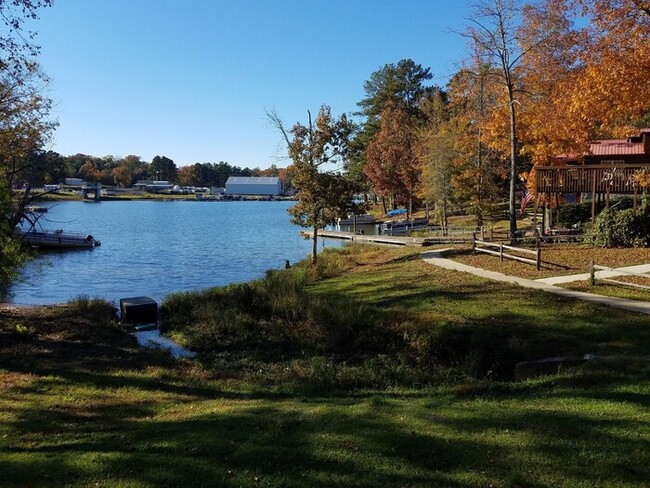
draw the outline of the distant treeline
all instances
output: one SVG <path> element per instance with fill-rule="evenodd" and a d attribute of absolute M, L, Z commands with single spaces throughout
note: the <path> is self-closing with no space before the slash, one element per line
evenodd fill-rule
<path fill-rule="evenodd" d="M 47 151 L 34 156 L 37 164 L 42 170 L 39 174 L 42 181 L 36 182 L 42 184 L 57 184 L 63 182 L 65 178 L 80 178 L 92 182 L 100 182 L 106 186 L 114 186 L 129 187 L 139 180 L 165 180 L 183 186 L 206 187 L 224 187 L 227 179 L 231 176 L 279 176 L 285 185 L 290 185 L 290 171 L 272 165 L 269 169 L 252 168 L 235 166 L 223 161 L 216 163 L 197 163 L 189 166 L 177 167 L 173 160 L 165 156 L 155 156 L 151 162 L 143 161 L 139 156 L 131 155 L 121 158 L 112 156 L 98 157 L 82 154 L 63 156 L 53 151 Z"/>

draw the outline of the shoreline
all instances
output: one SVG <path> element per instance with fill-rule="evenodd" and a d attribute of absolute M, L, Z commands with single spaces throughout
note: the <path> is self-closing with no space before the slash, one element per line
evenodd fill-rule
<path fill-rule="evenodd" d="M 215 202 L 256 201 L 270 202 L 287 201 L 296 201 L 295 197 L 287 196 L 264 196 L 242 195 L 235 195 L 231 198 L 211 198 L 211 195 L 198 198 L 188 195 L 158 194 L 150 194 L 146 195 L 130 194 L 122 196 L 113 195 L 107 196 L 102 196 L 98 202 L 93 199 L 84 199 L 76 195 L 58 194 L 51 194 L 39 197 L 34 200 L 36 202 L 49 202 L 72 201 L 94 203 L 98 203 L 102 201 L 167 201 Z"/>

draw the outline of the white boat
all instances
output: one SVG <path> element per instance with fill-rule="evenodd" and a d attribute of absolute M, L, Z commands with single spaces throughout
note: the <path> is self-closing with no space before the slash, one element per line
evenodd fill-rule
<path fill-rule="evenodd" d="M 32 247 L 62 249 L 90 249 L 101 245 L 100 241 L 95 239 L 92 235 L 86 234 L 80 234 L 65 232 L 61 230 L 49 231 L 37 231 L 32 229 L 28 231 L 22 230 L 17 230 L 16 233 L 22 242 Z"/>
<path fill-rule="evenodd" d="M 339 218 L 337 222 L 339 226 L 347 226 L 358 225 L 371 225 L 376 223 L 376 219 L 373 215 L 367 214 L 356 215 L 356 223 L 355 220 L 355 216 L 350 214 L 347 218 Z"/>
<path fill-rule="evenodd" d="M 404 219 L 392 221 L 387 221 L 381 224 L 380 231 L 383 234 L 404 234 L 409 231 L 426 229 L 428 225 L 428 220 L 422 217 L 409 220 Z"/>

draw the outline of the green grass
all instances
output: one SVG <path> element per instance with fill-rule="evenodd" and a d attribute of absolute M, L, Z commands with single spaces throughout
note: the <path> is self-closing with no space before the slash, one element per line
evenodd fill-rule
<path fill-rule="evenodd" d="M 627 286 L 620 284 L 608 284 L 604 282 L 596 283 L 596 285 L 590 285 L 589 281 L 577 281 L 562 285 L 564 288 L 601 295 L 622 298 L 639 301 L 650 301 L 650 290 Z M 647 287 L 649 280 L 644 279 L 642 285 Z M 626 278 L 617 277 L 616 280 L 622 281 Z"/>
<path fill-rule="evenodd" d="M 357 486 L 462 487 L 640 487 L 650 478 L 650 364 L 642 358 L 650 354 L 647 316 L 607 309 L 434 268 L 409 251 L 366 247 L 326 253 L 318 270 L 296 267 L 288 272 L 273 272 L 260 282 L 168 298 L 164 306 L 173 334 L 191 345 L 200 338 L 200 360 L 176 362 L 160 353 L 136 348 L 133 339 L 115 325 L 110 306 L 84 298 L 64 307 L 0 312 L 0 486 L 142 487 L 197 486 L 353 487 Z M 586 352 L 627 358 L 600 361 L 553 375 L 516 382 L 511 380 L 511 367 L 516 360 Z M 299 311 L 287 307 L 298 299 Z"/>
<path fill-rule="evenodd" d="M 137 372 L 115 371 L 110 373 L 19 377 L 10 387 L 5 383 L 0 401 L 0 469 L 4 486 L 296 486 L 461 486 L 465 487 L 566 486 L 643 486 L 650 474 L 647 464 L 650 442 L 647 373 L 609 377 L 606 372 L 587 371 L 514 385 L 473 385 L 417 391 L 364 392 L 342 397 L 289 397 L 227 389 L 218 381 L 198 380 L 190 374 L 162 369 L 149 369 Z"/>

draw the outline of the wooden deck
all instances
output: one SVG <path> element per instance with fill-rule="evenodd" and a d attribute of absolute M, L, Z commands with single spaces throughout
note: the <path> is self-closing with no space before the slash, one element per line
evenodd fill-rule
<path fill-rule="evenodd" d="M 400 236 L 378 235 L 362 235 L 349 232 L 322 230 L 318 230 L 319 237 L 346 240 L 359 243 L 370 243 L 394 245 L 414 247 L 423 247 L 438 244 L 443 244 L 467 242 L 471 242 L 471 236 L 470 239 L 449 237 L 420 237 Z M 301 235 L 311 238 L 313 233 L 310 231 L 301 231 Z"/>

